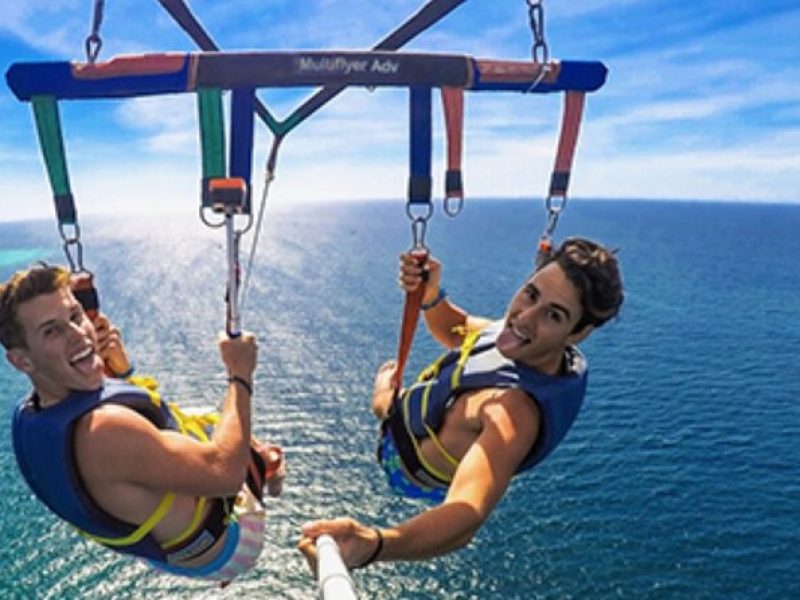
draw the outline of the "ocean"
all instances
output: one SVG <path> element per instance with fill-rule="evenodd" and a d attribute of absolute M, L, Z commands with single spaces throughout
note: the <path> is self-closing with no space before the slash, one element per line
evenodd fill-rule
<path fill-rule="evenodd" d="M 582 346 L 592 370 L 584 409 L 564 442 L 542 465 L 517 480 L 468 548 L 445 557 L 418 563 L 381 563 L 353 575 L 363 599 L 564 599 L 575 598 L 784 599 L 800 597 L 800 205 L 571 200 L 561 219 L 557 236 L 586 235 L 619 249 L 627 296 L 620 318 L 597 331 Z M 391 495 L 374 460 L 375 424 L 368 406 L 375 368 L 395 354 L 402 295 L 396 284 L 397 255 L 410 246 L 410 230 L 402 201 L 284 206 L 269 208 L 244 310 L 244 326 L 259 336 L 254 426 L 256 435 L 283 444 L 289 464 L 284 496 L 269 502 L 268 538 L 257 569 L 226 588 L 162 575 L 82 539 L 38 504 L 21 479 L 12 454 L 9 423 L 13 403 L 27 392 L 26 380 L 4 363 L 0 368 L 5 417 L 0 422 L 1 598 L 203 598 L 304 599 L 316 597 L 316 585 L 295 545 L 305 520 L 348 515 L 382 527 L 413 515 L 426 505 Z M 192 218 L 86 218 L 82 224 L 86 264 L 96 275 L 103 307 L 121 329 L 139 372 L 157 374 L 164 395 L 186 406 L 219 405 L 225 386 L 215 340 L 224 323 L 224 235 Z M 528 272 L 544 217 L 540 202 L 475 200 L 454 220 L 437 211 L 428 228 L 428 245 L 444 264 L 443 281 L 454 301 L 474 314 L 498 317 Z M 0 277 L 39 259 L 63 261 L 54 222 L 0 223 Z M 421 327 L 413 351 L 406 379 L 434 358 L 438 348 Z"/>

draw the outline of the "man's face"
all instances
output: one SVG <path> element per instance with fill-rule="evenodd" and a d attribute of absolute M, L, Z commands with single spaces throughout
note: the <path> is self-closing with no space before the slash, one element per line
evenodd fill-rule
<path fill-rule="evenodd" d="M 22 325 L 27 347 L 8 351 L 15 356 L 9 358 L 16 367 L 29 375 L 40 396 L 43 404 L 61 400 L 73 390 L 95 390 L 102 384 L 104 364 L 97 352 L 97 340 L 94 327 L 69 289 L 62 288 L 52 293 L 41 295 L 18 306 L 18 320 Z"/>
<path fill-rule="evenodd" d="M 546 372 L 553 372 L 559 368 L 565 346 L 576 342 L 584 336 L 572 333 L 582 314 L 579 292 L 569 280 L 561 267 L 556 263 L 551 263 L 535 273 L 513 297 L 507 310 L 505 326 L 497 339 L 496 348 L 506 357 Z"/>

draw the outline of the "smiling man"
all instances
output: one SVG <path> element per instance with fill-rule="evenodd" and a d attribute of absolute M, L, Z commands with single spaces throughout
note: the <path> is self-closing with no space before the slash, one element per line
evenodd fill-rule
<path fill-rule="evenodd" d="M 148 560 L 153 566 L 177 574 L 226 582 L 254 565 L 262 547 L 264 527 L 263 485 L 277 495 L 283 472 L 279 448 L 260 444 L 251 439 L 251 397 L 257 345 L 251 333 L 236 339 L 220 338 L 219 350 L 228 374 L 228 386 L 221 413 L 191 416 L 161 399 L 152 382 L 107 376 L 108 365 L 130 367 L 118 333 L 101 313 L 92 323 L 71 290 L 69 273 L 60 267 L 42 265 L 15 274 L 0 289 L 0 338 L 10 364 L 29 377 L 34 391 L 16 405 L 12 427 L 15 455 L 24 478 L 43 503 L 90 538 L 114 550 Z"/>
<path fill-rule="evenodd" d="M 399 392 L 393 388 L 396 366 L 393 361 L 383 364 L 376 376 L 372 407 L 381 424 L 377 456 L 392 488 L 402 495 L 431 500 L 440 504 L 398 524 L 382 529 L 366 526 L 348 517 L 304 524 L 299 548 L 314 566 L 316 558 L 314 540 L 323 533 L 334 535 L 346 565 L 357 568 L 377 561 L 426 559 L 466 546 L 505 493 L 512 477 L 540 463 L 564 438 L 580 410 L 587 384 L 587 362 L 576 346 L 598 327 L 616 315 L 623 301 L 622 281 L 614 253 L 588 239 L 569 238 L 543 262 L 512 298 L 502 321 L 474 317 L 450 302 L 441 286 L 441 264 L 431 257 L 423 268 L 412 255 L 401 256 L 401 286 L 407 291 L 415 291 L 428 271 L 423 306 L 427 329 L 449 351 L 427 368 L 409 388 Z"/>

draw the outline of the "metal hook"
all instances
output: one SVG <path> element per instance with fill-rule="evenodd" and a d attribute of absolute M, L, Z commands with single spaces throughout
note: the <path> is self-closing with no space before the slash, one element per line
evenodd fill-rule
<path fill-rule="evenodd" d="M 93 13 L 91 30 L 85 41 L 85 47 L 87 62 L 91 64 L 95 63 L 102 46 L 102 41 L 100 37 L 100 29 L 102 24 L 103 18 L 104 0 L 95 0 Z"/>
<path fill-rule="evenodd" d="M 102 47 L 102 41 L 99 35 L 93 34 L 88 36 L 85 42 L 85 47 L 87 62 L 91 64 L 95 63 L 100 51 Z"/>
<path fill-rule="evenodd" d="M 459 196 L 454 200 L 457 200 L 455 208 L 451 208 L 450 203 L 454 198 L 448 196 L 444 198 L 443 206 L 445 214 L 451 217 L 456 217 L 462 211 L 464 204 L 464 196 Z"/>
<path fill-rule="evenodd" d="M 433 204 L 429 202 L 424 203 L 426 210 L 424 214 L 414 216 L 413 209 L 414 204 L 409 201 L 406 205 L 406 213 L 411 222 L 412 236 L 413 245 L 412 250 L 417 249 L 423 249 L 427 250 L 425 243 L 425 236 L 427 228 L 427 222 L 431 217 L 433 213 Z"/>
<path fill-rule="evenodd" d="M 63 249 L 72 272 L 80 272 L 86 270 L 83 265 L 83 251 L 82 244 L 80 240 L 80 228 L 77 222 L 71 224 L 59 223 L 58 230 L 63 242 Z M 67 232 L 65 226 L 69 225 L 73 228 L 72 232 Z"/>
<path fill-rule="evenodd" d="M 413 245 L 412 250 L 428 250 L 425 240 L 427 229 L 427 218 L 417 217 L 411 223 Z"/>

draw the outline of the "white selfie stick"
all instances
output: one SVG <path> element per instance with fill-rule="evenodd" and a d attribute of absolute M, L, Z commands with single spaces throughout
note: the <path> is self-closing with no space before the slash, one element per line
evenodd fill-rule
<path fill-rule="evenodd" d="M 318 537 L 316 544 L 318 563 L 318 578 L 319 596 L 321 600 L 357 600 L 353 582 L 341 557 L 338 546 L 332 537 L 326 533 Z"/>

